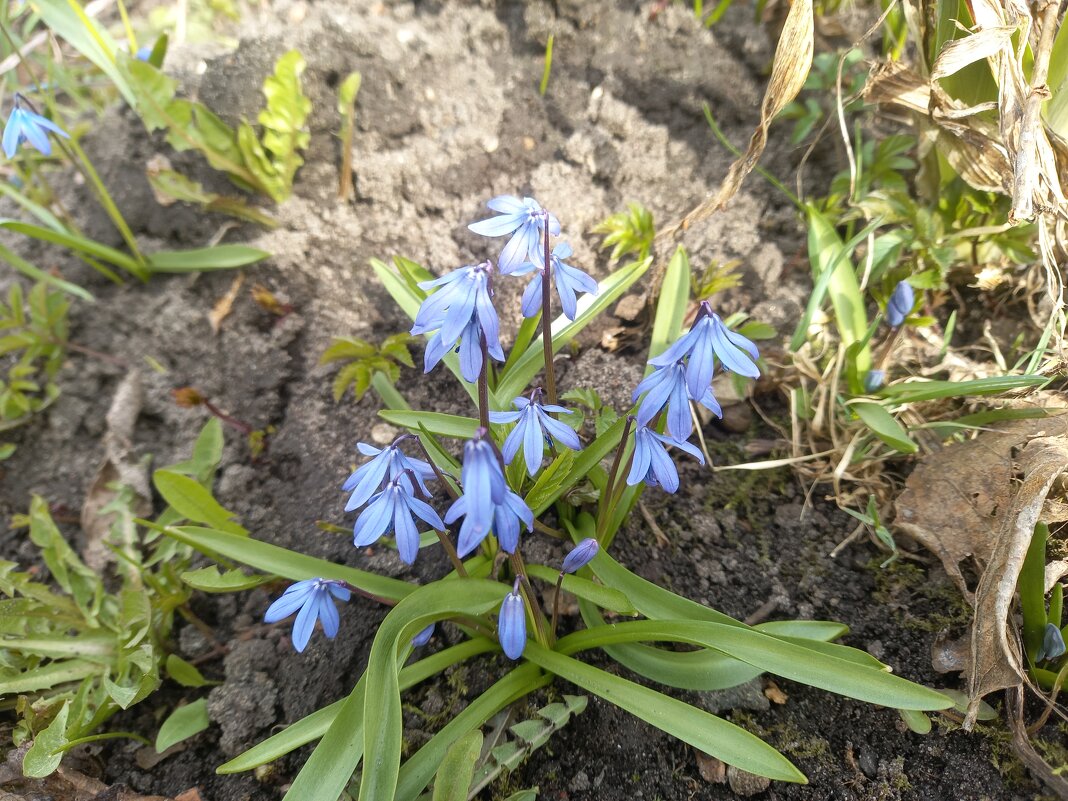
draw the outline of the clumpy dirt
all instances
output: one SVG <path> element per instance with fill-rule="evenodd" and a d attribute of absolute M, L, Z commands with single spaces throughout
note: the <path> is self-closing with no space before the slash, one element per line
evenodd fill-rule
<path fill-rule="evenodd" d="M 107 114 L 84 143 L 146 248 L 203 246 L 215 237 L 249 242 L 274 254 L 254 269 L 217 335 L 206 315 L 231 284 L 231 274 L 167 278 L 115 288 L 54 251 L 25 246 L 29 255 L 90 287 L 99 301 L 73 310 L 72 339 L 112 358 L 99 361 L 73 352 L 60 377 L 61 399 L 13 437 L 21 447 L 5 466 L 0 505 L 5 517 L 25 510 L 33 493 L 47 498 L 77 545 L 76 515 L 101 455 L 104 411 L 127 369 L 140 369 L 147 392 L 133 445 L 157 467 L 184 457 L 205 417 L 173 403 L 172 389 L 193 385 L 230 414 L 271 433 L 268 453 L 254 460 L 242 435 L 230 429 L 216 495 L 259 538 L 314 555 L 410 579 L 429 580 L 447 567 L 433 548 L 408 570 L 386 549 L 355 550 L 347 537 L 317 530 L 317 519 L 345 525 L 340 485 L 355 459 L 356 441 L 388 442 L 396 432 L 376 419 L 377 400 L 332 402 L 329 371 L 316 363 L 333 335 L 379 340 L 408 326 L 368 269 L 368 259 L 405 255 L 439 273 L 488 256 L 497 248 L 465 230 L 493 194 L 532 194 L 559 215 L 580 266 L 601 277 L 611 268 L 590 228 L 632 200 L 645 204 L 661 224 L 676 219 L 716 186 L 730 162 L 703 120 L 703 102 L 735 142 L 744 142 L 755 121 L 771 49 L 762 30 L 740 6 L 712 31 L 701 28 L 682 4 L 670 4 L 651 20 L 649 3 L 288 2 L 281 0 L 247 11 L 236 52 L 190 47 L 173 51 L 167 65 L 183 87 L 232 122 L 256 116 L 260 83 L 280 54 L 296 46 L 306 57 L 305 90 L 314 103 L 311 144 L 292 199 L 277 209 L 278 230 L 223 230 L 225 219 L 155 202 L 143 173 L 147 160 L 167 149 L 123 109 Z M 678 497 L 647 493 L 645 504 L 670 543 L 661 545 L 637 515 L 617 539 L 617 558 L 652 580 L 743 619 L 761 607 L 772 617 L 831 618 L 850 624 L 846 642 L 869 651 L 909 679 L 952 687 L 956 680 L 932 672 L 929 649 L 938 633 L 962 631 L 961 604 L 938 567 L 877 566 L 883 555 L 861 542 L 833 560 L 827 554 L 853 528 L 850 519 L 819 498 L 806 511 L 803 488 L 787 473 L 711 473 L 687 464 Z M 278 799 L 308 754 L 307 747 L 255 776 L 215 776 L 216 764 L 347 692 L 363 668 L 382 609 L 356 598 L 344 610 L 337 640 L 315 636 L 304 655 L 291 651 L 287 626 L 260 623 L 275 586 L 233 596 L 196 596 L 192 607 L 227 650 L 201 667 L 222 684 L 208 694 L 213 727 L 153 767 L 141 767 L 137 747 L 112 744 L 91 753 L 103 779 L 171 796 L 197 786 L 204 801 Z M 812 782 L 808 788 L 773 785 L 762 797 L 780 799 L 1024 799 L 1036 791 L 1012 759 L 1003 732 L 969 736 L 942 718 L 926 738 L 904 731 L 896 714 L 784 682 L 785 704 L 771 704 L 760 681 L 727 696 L 684 696 L 762 735 L 796 761 Z M 486 798 L 536 784 L 546 799 L 730 798 L 729 788 L 702 779 L 693 750 L 593 698 L 588 710 Z M 754 177 L 726 212 L 684 233 L 693 264 L 741 259 L 744 283 L 717 299 L 724 311 L 746 310 L 785 332 L 796 318 L 807 288 L 803 234 L 787 201 Z M 598 331 L 616 324 L 611 318 L 562 358 L 562 385 L 594 388 L 621 411 L 641 373 L 640 349 L 603 349 Z M 336 86 L 353 69 L 362 72 L 354 155 L 356 198 L 338 202 Z M 407 371 L 399 386 L 416 408 L 468 413 L 466 397 L 446 376 Z M 123 726 L 152 734 L 166 709 L 204 694 L 166 685 L 156 698 L 121 717 Z M 719 465 L 745 461 L 743 442 L 768 433 L 744 422 L 730 433 L 714 422 L 704 431 Z M 179 622 L 177 649 L 192 660 L 213 651 L 199 629 Z M 168 153 L 176 165 L 218 191 L 233 191 L 194 156 Z M 281 320 L 251 301 L 246 289 L 261 283 L 294 309 Z M 444 682 L 419 689 L 412 698 L 431 712 L 458 700 Z M 120 244 L 76 186 L 68 206 L 87 209 L 86 230 Z M 33 565 L 36 554 L 20 531 L 0 538 L 3 555 Z M 471 666 L 463 681 L 470 689 L 488 685 L 504 665 L 488 658 Z M 537 92 L 547 34 L 556 34 L 552 75 L 545 98 Z M 771 171 L 788 176 L 794 155 L 782 150 L 765 158 Z M 513 319 L 518 306 L 518 288 L 503 286 L 502 319 Z M 420 739 L 418 718 L 409 718 L 411 740 Z M 458 635 L 445 628 L 436 646 Z"/>

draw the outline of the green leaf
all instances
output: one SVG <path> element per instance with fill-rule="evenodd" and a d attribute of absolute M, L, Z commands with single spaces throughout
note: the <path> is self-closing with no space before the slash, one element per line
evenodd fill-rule
<path fill-rule="evenodd" d="M 415 431 L 425 430 L 435 435 L 463 439 L 471 439 L 480 425 L 478 420 L 471 418 L 441 413 L 417 411 L 391 410 L 381 410 L 378 415 L 390 423 Z"/>
<path fill-rule="evenodd" d="M 656 308 L 648 355 L 648 359 L 652 359 L 659 355 L 680 336 L 689 302 L 692 273 L 686 250 L 679 244 L 665 272 Z M 654 369 L 652 365 L 646 365 L 647 376 Z"/>
<path fill-rule="evenodd" d="M 94 298 L 88 291 L 77 285 L 63 280 L 44 271 L 27 261 L 0 243 L 0 258 L 8 263 L 15 269 L 32 280 L 45 283 L 71 295 L 78 297 L 89 302 L 94 302 Z"/>
<path fill-rule="evenodd" d="M 346 701 L 342 699 L 309 715 L 216 769 L 219 774 L 228 774 L 246 771 L 267 763 L 323 736 L 334 722 Z M 401 691 L 408 689 L 460 662 L 497 649 L 497 643 L 482 637 L 477 637 L 431 655 L 402 669 L 399 678 Z M 362 706 L 365 679 L 361 677 L 351 695 L 359 694 L 358 706 Z M 352 732 L 354 737 L 362 742 L 362 719 L 357 724 L 359 730 Z"/>
<path fill-rule="evenodd" d="M 586 664 L 563 654 L 551 651 L 530 640 L 523 656 L 544 669 L 596 695 L 705 753 L 749 772 L 781 781 L 807 783 L 805 777 L 784 756 L 752 734 L 724 720 L 676 699 Z"/>
<path fill-rule="evenodd" d="M 849 408 L 856 412 L 862 421 L 878 438 L 898 451 L 905 454 L 910 454 L 918 452 L 918 446 L 911 440 L 907 431 L 882 405 L 866 401 L 849 404 Z"/>
<path fill-rule="evenodd" d="M 1040 521 L 1035 528 L 1028 547 L 1018 581 L 1018 589 L 1023 620 L 1023 636 L 1026 653 L 1030 664 L 1034 664 L 1039 650 L 1042 646 L 1047 620 L 1044 583 L 1046 560 L 1046 546 L 1049 535 L 1049 527 Z M 1059 622 L 1054 621 L 1055 625 L 1059 626 Z"/>
<path fill-rule="evenodd" d="M 897 709 L 938 710 L 952 705 L 945 695 L 901 678 L 881 669 L 873 668 L 742 626 L 705 621 L 647 620 L 628 622 L 581 631 L 561 639 L 556 647 L 563 653 L 573 653 L 579 650 L 622 642 L 661 641 L 682 642 L 715 650 L 769 672 L 841 695 Z"/>
<path fill-rule="evenodd" d="M 533 509 L 544 509 L 563 493 L 566 488 L 576 482 L 572 481 L 577 452 L 568 449 L 562 451 L 558 457 L 552 461 L 546 469 L 542 471 L 534 485 L 525 497 L 526 504 Z"/>
<path fill-rule="evenodd" d="M 90 17 L 76 0 L 35 0 L 34 7 L 51 30 L 69 43 L 107 76 L 131 106 L 136 106 L 134 94 L 121 72 L 117 69 L 115 61 L 116 44 L 107 31 Z"/>
<path fill-rule="evenodd" d="M 33 743 L 23 758 L 23 774 L 29 778 L 43 778 L 53 773 L 59 766 L 62 760 L 62 749 L 69 743 L 66 731 L 70 708 L 70 702 L 66 700 L 50 724 L 35 738 Z"/>
<path fill-rule="evenodd" d="M 148 266 L 152 273 L 186 273 L 233 269 L 253 264 L 269 257 L 270 253 L 249 246 L 237 244 L 225 244 L 212 247 L 177 251 L 158 251 L 147 256 Z"/>
<path fill-rule="evenodd" d="M 232 520 L 233 514 L 221 506 L 208 489 L 192 478 L 179 473 L 165 470 L 156 470 L 153 475 L 153 482 L 156 488 L 171 507 L 186 519 L 212 527 L 232 534 L 247 535 L 249 531 Z"/>
<path fill-rule="evenodd" d="M 884 388 L 877 394 L 898 403 L 912 403 L 929 400 L 992 394 L 999 394 L 1018 389 L 1041 387 L 1049 381 L 1048 377 L 1037 375 L 1023 375 L 1021 376 L 1003 376 L 957 382 L 953 381 L 925 381 L 919 380 L 890 385 Z"/>
<path fill-rule="evenodd" d="M 262 141 L 263 147 L 270 155 L 272 171 L 278 179 L 278 189 L 274 199 L 280 202 L 290 195 L 296 171 L 304 163 L 299 151 L 306 149 L 310 141 L 310 134 L 304 126 L 311 111 L 311 102 L 302 92 L 300 77 L 307 65 L 299 51 L 291 50 L 279 58 L 275 65 L 274 74 L 265 79 L 262 90 L 266 100 L 266 107 L 259 113 L 258 120 L 264 129 Z"/>
<path fill-rule="evenodd" d="M 175 681 L 183 686 L 192 688 L 204 686 L 209 683 L 195 666 L 175 654 L 169 654 L 165 664 L 168 675 Z"/>
<path fill-rule="evenodd" d="M 136 260 L 122 252 L 82 236 L 58 231 L 33 224 L 7 218 L 0 218 L 0 227 L 42 241 L 58 245 L 102 260 L 137 275 L 141 267 Z"/>
<path fill-rule="evenodd" d="M 476 763 L 480 755 L 484 739 L 481 731 L 475 729 L 454 742 L 447 752 L 436 774 L 432 799 L 436 801 L 467 801 Z"/>
<path fill-rule="evenodd" d="M 506 706 L 549 683 L 551 677 L 543 674 L 534 664 L 524 664 L 514 669 L 473 700 L 401 767 L 398 778 L 395 801 L 414 801 L 430 780 L 451 744 L 468 732 L 482 725 Z"/>
<path fill-rule="evenodd" d="M 274 576 L 262 575 L 249 575 L 241 570 L 236 568 L 221 572 L 217 566 L 212 565 L 207 567 L 191 571 L 186 571 L 181 574 L 181 580 L 194 589 L 205 592 L 231 593 L 252 589 L 273 580 Z"/>
<path fill-rule="evenodd" d="M 214 529 L 191 526 L 164 527 L 145 520 L 138 520 L 139 524 L 155 529 L 206 554 L 239 561 L 260 571 L 296 581 L 320 577 L 345 581 L 365 592 L 390 600 L 397 600 L 415 591 L 416 585 L 304 555 L 242 535 L 238 535 Z"/>
<path fill-rule="evenodd" d="M 600 282 L 597 296 L 584 295 L 578 302 L 578 314 L 573 322 L 562 315 L 552 322 L 551 331 L 553 353 L 557 352 L 573 339 L 639 279 L 645 274 L 652 262 L 649 257 L 622 267 Z M 511 399 L 521 394 L 534 377 L 543 367 L 543 349 L 540 335 L 527 349 L 504 378 L 497 383 L 496 398 Z"/>
<path fill-rule="evenodd" d="M 620 418 L 604 433 L 578 453 L 571 464 L 566 476 L 555 486 L 553 493 L 546 494 L 537 506 L 532 508 L 536 517 L 540 515 L 561 495 L 589 474 L 592 469 L 618 446 L 626 425 L 626 418 Z"/>
<path fill-rule="evenodd" d="M 625 595 L 617 590 L 575 575 L 565 575 L 562 586 L 564 590 L 601 608 L 610 610 L 622 615 L 631 616 L 637 615 L 637 610 Z M 543 565 L 529 564 L 527 570 L 529 575 L 553 585 L 557 582 L 559 572 Z"/>
<path fill-rule="evenodd" d="M 201 698 L 174 710 L 162 724 L 158 733 L 155 744 L 156 753 L 162 753 L 172 746 L 207 729 L 210 724 L 207 708 L 207 699 Z"/>

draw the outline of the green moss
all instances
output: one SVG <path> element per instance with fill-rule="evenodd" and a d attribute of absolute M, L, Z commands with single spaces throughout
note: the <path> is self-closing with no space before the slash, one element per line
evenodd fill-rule
<path fill-rule="evenodd" d="M 753 714 L 740 710 L 733 710 L 729 716 L 733 723 L 756 735 L 784 754 L 799 759 L 813 759 L 830 764 L 834 762 L 829 741 L 819 736 L 806 734 L 792 721 L 788 720 L 765 726 L 761 725 Z"/>
<path fill-rule="evenodd" d="M 897 625 L 906 630 L 936 632 L 960 628 L 969 625 L 972 619 L 972 611 L 955 586 L 948 581 L 931 581 L 927 570 L 913 563 L 900 559 L 882 568 L 882 558 L 873 558 L 866 566 L 874 575 L 876 586 L 873 599 L 883 605 L 892 614 Z M 915 612 L 917 608 L 930 608 L 934 610 L 919 617 Z"/>

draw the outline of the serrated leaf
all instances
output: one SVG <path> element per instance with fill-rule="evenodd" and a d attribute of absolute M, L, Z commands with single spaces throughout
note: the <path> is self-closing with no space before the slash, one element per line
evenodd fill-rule
<path fill-rule="evenodd" d="M 311 110 L 311 102 L 302 92 L 300 77 L 307 65 L 299 51 L 291 50 L 277 60 L 273 74 L 264 81 L 262 90 L 266 100 L 266 107 L 259 113 L 258 121 L 264 128 L 263 147 L 269 152 L 274 171 L 280 180 L 280 191 L 274 198 L 280 202 L 289 196 L 296 171 L 304 163 L 299 151 L 306 149 L 310 141 L 310 135 L 304 127 Z"/>
<path fill-rule="evenodd" d="M 33 744 L 26 753 L 23 759 L 23 773 L 28 778 L 42 778 L 51 774 L 58 768 L 62 760 L 62 752 L 55 753 L 67 745 L 68 740 L 66 730 L 70 709 L 70 702 L 65 702 L 52 721 L 34 740 Z"/>

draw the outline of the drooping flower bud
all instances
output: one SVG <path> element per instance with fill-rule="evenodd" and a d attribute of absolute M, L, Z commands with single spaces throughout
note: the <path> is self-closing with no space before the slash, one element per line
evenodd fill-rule
<path fill-rule="evenodd" d="M 518 660 L 524 651 L 527 638 L 526 633 L 526 619 L 525 606 L 522 596 L 518 593 L 519 581 L 518 577 L 511 592 L 507 594 L 501 606 L 498 621 L 498 638 L 503 651 L 507 657 L 513 660 Z"/>
<path fill-rule="evenodd" d="M 887 303 L 886 318 L 889 325 L 894 328 L 899 327 L 905 320 L 915 304 L 915 296 L 913 288 L 905 281 L 901 281 L 896 286 Z"/>
<path fill-rule="evenodd" d="M 586 538 L 579 543 L 568 553 L 563 562 L 562 572 L 570 574 L 574 573 L 592 561 L 599 551 L 599 544 L 597 540 L 593 538 Z"/>

